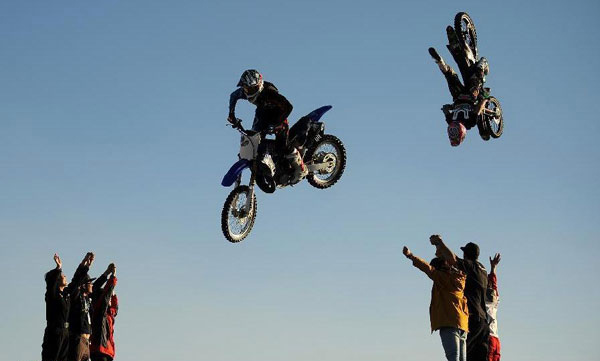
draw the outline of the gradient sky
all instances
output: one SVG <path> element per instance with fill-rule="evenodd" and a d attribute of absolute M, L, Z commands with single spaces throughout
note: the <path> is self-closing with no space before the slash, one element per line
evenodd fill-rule
<path fill-rule="evenodd" d="M 498 317 L 503 360 L 597 360 L 600 293 L 598 286 L 599 163 L 598 68 L 599 1 L 412 2 L 388 1 L 168 1 L 20 1 L 0 1 L 0 254 L 2 293 L 0 300 L 0 347 L 3 361 L 39 360 L 44 326 L 44 273 L 53 267 L 52 253 L 59 252 L 69 278 L 87 250 L 98 255 L 90 273 L 95 277 L 113 260 L 118 266 L 120 310 L 116 323 L 117 360 L 296 361 L 434 360 L 444 358 L 438 334 L 430 334 L 428 312 L 431 282 L 400 254 L 403 244 L 425 259 L 434 256 L 427 236 L 439 232 L 454 251 L 469 240 L 480 243 L 483 260 L 497 251 L 503 255 L 498 270 L 501 301 Z M 328 132 L 342 139 L 348 150 L 347 170 L 339 183 L 324 192 L 305 183 L 268 195 L 258 192 L 258 216 L 252 234 L 240 244 L 230 244 L 222 236 L 219 223 L 221 207 L 230 189 L 220 187 L 220 180 L 237 155 L 239 135 L 225 124 L 229 96 L 244 68 L 258 68 L 294 105 L 291 121 L 326 103 L 335 106 L 324 118 Z M 468 11 L 476 21 L 480 53 L 489 59 L 491 71 L 487 82 L 505 110 L 505 133 L 500 139 L 483 142 L 474 129 L 459 148 L 450 148 L 440 107 L 451 100 L 443 77 L 426 52 L 433 45 L 448 59 L 444 30 L 457 11 Z M 240 102 L 239 115 L 250 125 L 253 108 Z"/>

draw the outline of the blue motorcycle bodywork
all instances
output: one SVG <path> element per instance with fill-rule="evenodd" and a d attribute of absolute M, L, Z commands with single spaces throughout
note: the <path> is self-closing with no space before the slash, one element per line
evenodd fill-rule
<path fill-rule="evenodd" d="M 236 181 L 238 177 L 244 170 L 250 166 L 250 161 L 246 159 L 240 159 L 230 167 L 229 171 L 225 175 L 221 183 L 223 187 L 228 187 L 232 185 Z"/>

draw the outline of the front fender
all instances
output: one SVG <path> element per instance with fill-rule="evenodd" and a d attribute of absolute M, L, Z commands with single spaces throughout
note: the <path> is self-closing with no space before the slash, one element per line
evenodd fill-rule
<path fill-rule="evenodd" d="M 246 159 L 240 159 L 230 167 L 229 171 L 224 175 L 222 182 L 221 181 L 222 186 L 228 187 L 232 185 L 237 179 L 244 169 L 250 167 L 250 161 Z"/>

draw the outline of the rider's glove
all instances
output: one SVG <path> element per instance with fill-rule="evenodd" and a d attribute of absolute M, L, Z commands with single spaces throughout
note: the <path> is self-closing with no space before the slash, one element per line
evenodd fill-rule
<path fill-rule="evenodd" d="M 234 114 L 232 113 L 230 113 L 227 119 L 231 124 L 233 124 L 237 123 L 237 120 Z"/>
<path fill-rule="evenodd" d="M 230 114 L 227 120 L 232 124 L 233 128 L 237 128 L 240 126 L 241 122 L 240 120 L 236 118 L 234 114 Z"/>

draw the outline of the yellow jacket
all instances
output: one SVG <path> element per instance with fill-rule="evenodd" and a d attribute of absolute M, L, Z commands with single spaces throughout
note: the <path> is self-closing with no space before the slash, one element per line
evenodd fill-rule
<path fill-rule="evenodd" d="M 450 270 L 436 270 L 421 258 L 414 256 L 412 260 L 414 266 L 418 268 L 428 275 L 433 281 L 432 294 L 430 306 L 430 319 L 432 332 L 443 327 L 449 327 L 458 328 L 468 332 L 468 315 L 467 300 L 464 294 L 466 275 L 462 272 L 453 268 Z"/>

